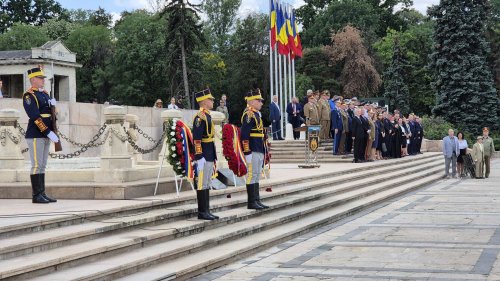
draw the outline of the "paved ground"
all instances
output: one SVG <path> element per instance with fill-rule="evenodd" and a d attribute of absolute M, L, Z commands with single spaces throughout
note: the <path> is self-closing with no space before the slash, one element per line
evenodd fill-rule
<path fill-rule="evenodd" d="M 233 280 L 272 281 L 299 280 L 309 281 L 320 280 L 489 280 L 500 280 L 500 158 L 493 162 L 494 168 L 489 179 L 478 180 L 474 179 L 460 180 L 454 179 L 444 180 L 406 196 L 364 212 L 356 216 L 322 228 L 272 248 L 264 252 L 199 276 L 193 280 Z"/>

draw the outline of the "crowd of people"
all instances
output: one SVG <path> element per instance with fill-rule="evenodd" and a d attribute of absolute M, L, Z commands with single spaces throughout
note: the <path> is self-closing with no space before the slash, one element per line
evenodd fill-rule
<path fill-rule="evenodd" d="M 421 146 L 424 132 L 420 117 L 412 113 L 405 116 L 395 109 L 392 114 L 384 107 L 380 106 L 376 103 L 362 102 L 355 97 L 348 99 L 336 95 L 332 97 L 327 89 L 323 92 L 308 90 L 306 100 L 302 106 L 296 97 L 287 105 L 288 122 L 296 129 L 303 124 L 310 125 L 320 125 L 320 139 L 326 142 L 332 142 L 334 155 L 353 154 L 355 163 L 393 158 L 399 158 L 407 156 L 420 154 Z M 280 130 L 279 125 L 275 125 L 276 113 L 279 109 L 277 97 L 275 96 L 270 106 L 271 118 L 273 126 L 273 139 L 280 139 L 274 135 L 275 130 Z M 299 133 L 294 130 L 294 139 L 299 139 Z"/>

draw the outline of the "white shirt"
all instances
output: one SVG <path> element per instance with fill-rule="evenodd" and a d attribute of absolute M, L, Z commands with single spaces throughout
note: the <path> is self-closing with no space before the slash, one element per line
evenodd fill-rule
<path fill-rule="evenodd" d="M 178 109 L 178 106 L 175 104 L 169 104 L 168 107 L 168 109 Z"/>
<path fill-rule="evenodd" d="M 459 149 L 464 149 L 468 148 L 468 145 L 466 140 L 464 139 L 462 140 L 460 140 L 458 141 L 459 145 Z"/>

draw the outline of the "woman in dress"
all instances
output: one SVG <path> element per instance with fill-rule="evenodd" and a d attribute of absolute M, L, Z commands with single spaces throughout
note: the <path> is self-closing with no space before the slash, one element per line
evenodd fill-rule
<path fill-rule="evenodd" d="M 460 177 L 463 177 L 464 175 L 464 157 L 467 153 L 467 150 L 468 146 L 467 142 L 464 138 L 464 136 L 462 132 L 459 132 L 457 135 L 460 153 L 457 159 L 457 171 Z"/>

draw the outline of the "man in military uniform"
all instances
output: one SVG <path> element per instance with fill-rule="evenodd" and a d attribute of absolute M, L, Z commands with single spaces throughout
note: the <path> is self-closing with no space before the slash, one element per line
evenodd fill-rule
<path fill-rule="evenodd" d="M 32 189 L 32 203 L 47 203 L 58 201 L 49 197 L 45 193 L 45 170 L 49 153 L 50 141 L 55 142 L 59 142 L 59 138 L 54 132 L 51 116 L 51 106 L 56 104 L 55 99 L 51 99 L 47 92 L 43 89 L 45 76 L 41 67 L 37 67 L 29 70 L 27 72 L 31 87 L 27 92 L 23 94 L 23 105 L 29 118 L 28 125 L 25 138 L 29 149 L 31 164 L 30 176 Z"/>
<path fill-rule="evenodd" d="M 340 139 L 339 152 L 341 154 L 345 154 L 346 152 L 346 139 L 350 131 L 349 130 L 349 117 L 346 110 L 347 109 L 347 105 L 343 102 L 341 104 L 341 108 L 340 112 L 341 114 L 343 127 L 342 134 Z"/>
<path fill-rule="evenodd" d="M 483 141 L 484 155 L 485 177 L 488 178 L 490 173 L 491 160 L 491 156 L 494 154 L 495 150 L 493 138 L 489 137 L 489 128 L 487 127 L 482 128 L 483 133 L 483 137 L 482 135 Z"/>
<path fill-rule="evenodd" d="M 210 110 L 213 109 L 214 99 L 209 89 L 204 90 L 196 93 L 195 96 L 200 108 L 193 121 L 193 130 L 192 130 L 195 149 L 195 159 L 197 167 L 197 176 L 195 183 L 197 191 L 198 211 L 198 219 L 207 220 L 212 220 L 220 218 L 210 213 L 209 194 L 210 185 L 214 167 L 214 162 L 216 159 L 216 153 L 214 141 L 214 124 L 211 119 Z"/>
<path fill-rule="evenodd" d="M 319 125 L 319 115 L 315 100 L 313 94 L 308 94 L 308 102 L 304 107 L 304 115 L 306 119 L 306 125 Z"/>
<path fill-rule="evenodd" d="M 320 106 L 320 122 L 321 126 L 320 131 L 320 139 L 327 140 L 325 139 L 330 139 L 331 121 L 331 112 L 332 110 L 328 101 L 330 97 L 330 92 L 326 90 L 322 92 L 321 97 L 319 102 Z"/>
<path fill-rule="evenodd" d="M 260 191 L 259 182 L 260 177 L 264 163 L 265 152 L 264 139 L 264 128 L 262 118 L 260 111 L 264 101 L 259 89 L 255 89 L 248 92 L 245 96 L 247 106 L 243 113 L 241 120 L 242 125 L 241 130 L 241 140 L 247 166 L 247 177 L 246 184 L 248 199 L 248 209 L 255 209 L 259 210 L 269 208 L 269 207 L 261 203 L 259 191 Z"/>

